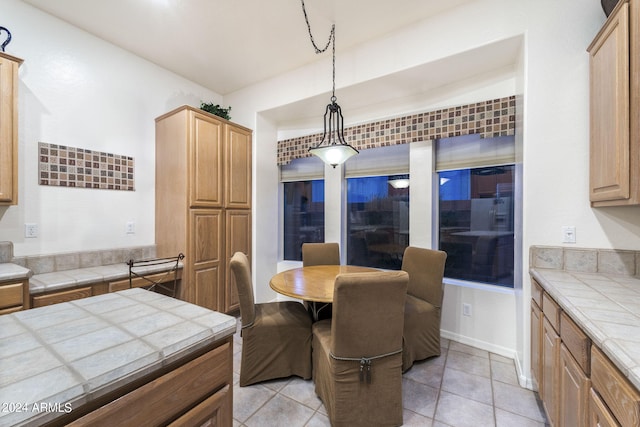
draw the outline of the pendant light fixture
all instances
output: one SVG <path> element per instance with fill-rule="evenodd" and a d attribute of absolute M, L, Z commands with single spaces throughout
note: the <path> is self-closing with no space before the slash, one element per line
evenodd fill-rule
<path fill-rule="evenodd" d="M 301 0 L 303 11 L 311 42 L 317 54 L 325 52 L 331 44 L 332 46 L 332 65 L 333 69 L 332 80 L 332 96 L 329 103 L 326 107 L 324 117 L 324 131 L 322 139 L 318 144 L 309 148 L 309 153 L 318 157 L 325 163 L 334 167 L 343 163 L 349 158 L 358 153 L 357 150 L 346 142 L 344 136 L 344 131 L 343 116 L 335 94 L 335 23 L 331 28 L 329 39 L 326 45 L 323 49 L 318 48 L 314 40 L 305 7 L 304 0 Z"/>

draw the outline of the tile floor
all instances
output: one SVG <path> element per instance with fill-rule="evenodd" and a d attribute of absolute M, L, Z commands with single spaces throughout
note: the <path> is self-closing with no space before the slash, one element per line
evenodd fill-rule
<path fill-rule="evenodd" d="M 442 356 L 417 363 L 403 375 L 403 386 L 404 426 L 437 427 L 483 427 L 487 426 L 508 427 L 548 426 L 537 394 L 519 386 L 513 360 L 456 342 L 442 339 Z M 237 332 L 234 337 L 234 384 L 233 425 L 251 427 L 260 426 L 315 427 L 330 425 L 324 406 L 315 393 L 312 380 L 303 380 L 297 377 L 271 381 L 246 387 L 238 386 L 240 367 L 242 339 Z"/>

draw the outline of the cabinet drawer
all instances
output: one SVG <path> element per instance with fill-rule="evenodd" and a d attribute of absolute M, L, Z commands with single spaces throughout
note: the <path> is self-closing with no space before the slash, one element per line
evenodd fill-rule
<path fill-rule="evenodd" d="M 3 285 L 0 285 L 0 308 L 6 308 L 16 306 L 22 306 L 23 302 L 23 282 L 18 282 L 20 283 L 15 283 Z"/>
<path fill-rule="evenodd" d="M 547 318 L 551 325 L 555 329 L 556 333 L 560 331 L 560 317 L 561 309 L 557 303 L 545 292 L 542 298 L 543 298 L 542 309 L 546 318 Z"/>
<path fill-rule="evenodd" d="M 21 304 L 20 306 L 16 306 L 2 309 L 0 309 L 0 315 L 8 314 L 20 311 L 24 308 L 23 307 Z"/>
<path fill-rule="evenodd" d="M 231 345 L 228 341 L 220 346 L 164 375 L 117 399 L 73 422 L 69 426 L 78 426 L 107 427 L 125 425 L 137 426 L 148 425 L 165 425 L 191 407 L 200 403 L 232 381 L 232 360 Z"/>
<path fill-rule="evenodd" d="M 85 298 L 92 296 L 92 287 L 84 287 L 45 295 L 33 296 L 33 302 L 32 307 L 35 308 L 54 304 L 64 302 Z"/>
<path fill-rule="evenodd" d="M 590 372 L 590 353 L 591 341 L 582 331 L 570 318 L 564 311 L 561 315 L 560 332 L 561 340 L 574 358 L 582 370 L 588 376 Z"/>
<path fill-rule="evenodd" d="M 115 282 L 110 282 L 108 285 L 108 291 L 111 292 L 115 292 L 127 289 L 131 288 L 130 287 L 129 280 L 127 279 Z"/>
<path fill-rule="evenodd" d="M 542 303 L 542 301 L 543 289 L 539 283 L 534 279 L 531 280 L 532 284 L 531 291 L 532 298 L 538 305 L 538 306 L 542 308 L 543 301 Z"/>
<path fill-rule="evenodd" d="M 591 372 L 592 386 L 597 392 L 621 425 L 625 427 L 640 426 L 640 393 L 634 387 L 620 372 L 604 354 L 596 347 L 592 345 L 591 354 Z"/>

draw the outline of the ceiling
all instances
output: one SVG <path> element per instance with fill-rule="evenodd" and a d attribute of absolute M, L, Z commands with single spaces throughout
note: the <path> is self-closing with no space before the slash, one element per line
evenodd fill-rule
<path fill-rule="evenodd" d="M 27 3 L 107 41 L 223 95 L 319 60 L 310 42 L 300 0 L 22 0 Z M 468 0 L 306 0 L 305 5 L 316 44 L 322 47 L 326 44 L 332 22 L 336 24 L 336 49 L 338 53 L 449 9 L 474 1 Z"/>
<path fill-rule="evenodd" d="M 326 58 L 317 55 L 310 41 L 300 0 L 22 0 L 29 4 L 224 96 L 237 90 Z M 336 94 L 347 116 L 345 124 L 355 123 L 368 115 L 393 115 L 393 105 L 410 102 L 418 96 L 483 76 L 487 80 L 515 63 L 521 41 L 513 39 L 498 42 L 434 62 L 353 86 L 340 88 Z M 316 44 L 323 48 L 327 42 L 332 23 L 336 24 L 336 53 L 340 54 L 370 40 L 379 38 L 433 16 L 477 0 L 306 0 L 305 5 Z M 264 112 L 282 130 L 319 125 L 330 95 L 324 94 Z"/>

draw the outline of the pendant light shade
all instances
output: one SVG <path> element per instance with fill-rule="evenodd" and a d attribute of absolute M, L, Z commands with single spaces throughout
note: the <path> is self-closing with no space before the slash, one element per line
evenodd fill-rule
<path fill-rule="evenodd" d="M 345 142 L 343 131 L 343 117 L 341 111 L 341 107 L 337 104 L 335 96 L 331 98 L 331 103 L 327 105 L 324 117 L 324 133 L 321 142 L 315 146 L 308 149 L 310 153 L 320 158 L 324 163 L 335 167 L 343 163 L 349 158 L 358 153 L 358 151 L 350 145 Z"/>

